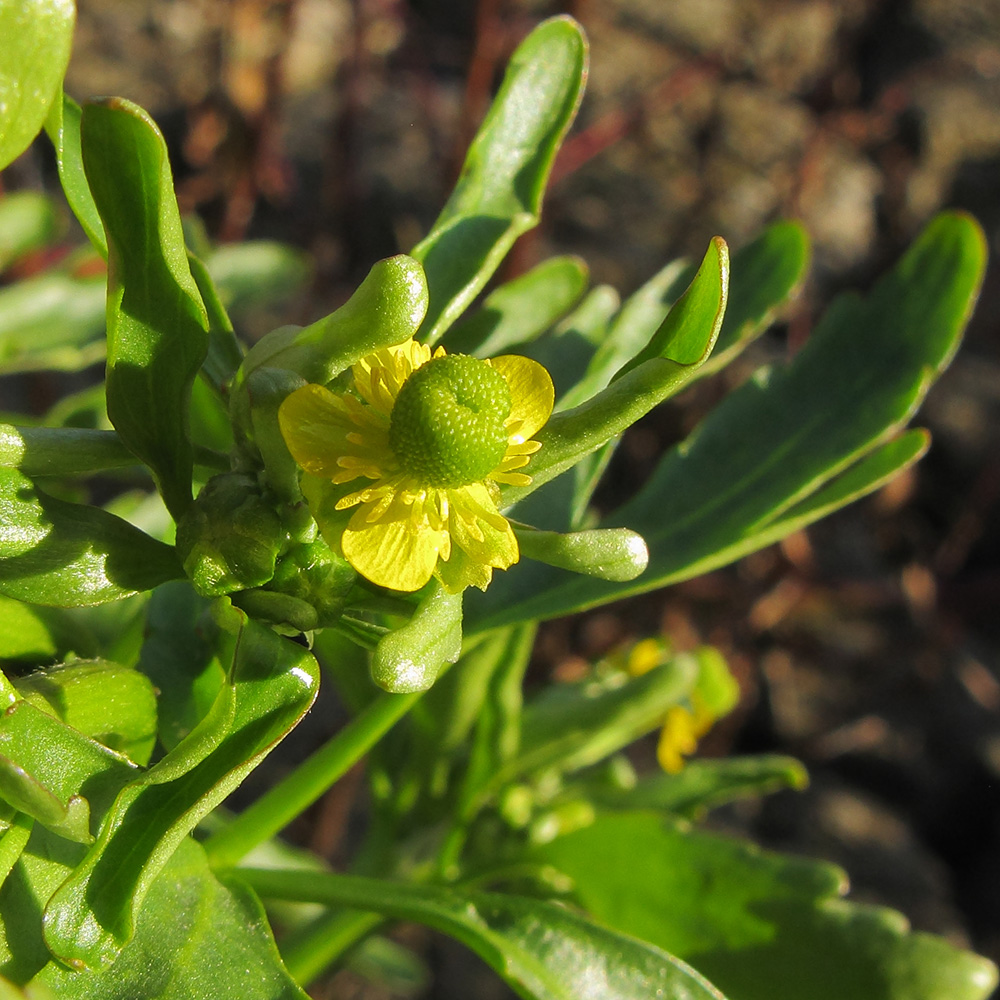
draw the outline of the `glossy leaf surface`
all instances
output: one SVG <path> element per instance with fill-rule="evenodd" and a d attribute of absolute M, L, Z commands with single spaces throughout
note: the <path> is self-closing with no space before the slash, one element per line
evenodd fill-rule
<path fill-rule="evenodd" d="M 411 252 L 424 265 L 431 297 L 419 339 L 433 343 L 461 314 L 487 282 L 518 236 L 537 225 L 544 189 L 557 149 L 577 112 L 587 68 L 587 43 L 577 23 L 568 17 L 556 17 L 540 24 L 515 51 L 500 89 L 469 150 L 457 186 L 427 236 Z"/>
<path fill-rule="evenodd" d="M 138 908 L 161 869 L 195 824 L 227 796 L 306 712 L 318 690 L 318 669 L 311 654 L 230 608 L 223 619 L 239 633 L 233 672 L 234 705 L 232 714 L 223 713 L 215 724 L 216 734 L 201 733 L 197 728 L 159 763 L 123 790 L 106 818 L 100 836 L 71 877 L 59 889 L 46 907 L 45 936 L 51 951 L 64 960 L 97 970 L 110 964 L 133 935 Z M 187 743 L 197 743 L 200 753 L 190 754 Z"/>
<path fill-rule="evenodd" d="M 766 853 L 751 845 L 667 823 L 654 813 L 634 812 L 601 817 L 593 825 L 556 840 L 532 853 L 574 879 L 576 901 L 601 922 L 670 950 L 711 978 L 731 1000 L 905 1000 L 984 1000 L 997 982 L 993 964 L 929 934 L 911 933 L 904 918 L 895 911 L 846 902 L 838 898 L 846 889 L 846 876 L 830 864 Z"/>
<path fill-rule="evenodd" d="M 695 971 L 660 949 L 592 923 L 564 908 L 546 902 L 492 893 L 468 892 L 311 872 L 274 872 L 258 870 L 238 872 L 265 897 L 343 904 L 376 911 L 391 917 L 424 923 L 452 936 L 477 953 L 523 997 L 533 1000 L 649 1000 L 654 996 L 670 1000 L 724 1000 L 723 996 Z"/>
<path fill-rule="evenodd" d="M 176 519 L 191 502 L 192 451 L 187 432 L 187 411 L 192 382 L 205 357 L 208 343 L 208 320 L 204 305 L 190 271 L 165 143 L 156 125 L 143 110 L 125 100 L 113 99 L 84 107 L 81 130 L 83 159 L 87 178 L 105 228 L 109 255 L 107 315 L 107 397 L 109 417 L 127 446 L 153 470 L 166 505 Z"/>
<path fill-rule="evenodd" d="M 0 5 L 0 36 L 4 41 L 0 48 L 0 170 L 24 152 L 41 129 L 52 103 L 58 95 L 69 58 L 75 19 L 74 0 L 5 0 Z"/>
<path fill-rule="evenodd" d="M 61 88 L 46 121 L 46 131 L 54 148 L 60 182 L 69 205 L 91 243 L 106 261 L 108 255 L 106 238 L 100 214 L 90 189 L 83 163 L 81 139 L 82 110 L 78 104 L 62 92 Z"/>
<path fill-rule="evenodd" d="M 35 706 L 53 715 L 68 726 L 138 764 L 145 765 L 151 755 L 156 737 L 157 693 L 146 676 L 133 668 L 101 660 L 90 661 L 78 660 L 71 663 L 36 671 L 16 681 L 15 687 L 20 695 Z"/>
<path fill-rule="evenodd" d="M 137 924 L 136 935 L 112 967 L 102 972 L 76 971 L 52 961 L 42 945 L 40 923 L 32 924 L 22 916 L 29 911 L 36 913 L 66 869 L 59 859 L 49 857 L 52 842 L 36 837 L 12 876 L 11 891 L 0 902 L 0 953 L 5 971 L 20 981 L 31 978 L 27 993 L 30 1000 L 124 1000 L 188 1000 L 211 997 L 215 1000 L 305 1000 L 305 994 L 294 984 L 282 966 L 260 904 L 240 883 L 221 883 L 209 870 L 203 850 L 191 839 L 184 840 L 150 889 Z"/>
<path fill-rule="evenodd" d="M 0 469 L 0 594 L 37 604 L 68 607 L 98 604 L 149 589 L 182 573 L 173 550 L 117 517 L 98 508 L 65 502 L 46 495 L 16 469 Z"/>

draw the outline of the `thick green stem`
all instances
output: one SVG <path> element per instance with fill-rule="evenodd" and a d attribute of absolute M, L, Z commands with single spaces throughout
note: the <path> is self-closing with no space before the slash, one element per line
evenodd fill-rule
<path fill-rule="evenodd" d="M 274 836 L 320 797 L 374 746 L 383 735 L 410 709 L 424 692 L 410 694 L 381 694 L 343 729 L 288 776 L 235 818 L 232 823 L 212 835 L 204 844 L 215 867 L 234 866 L 253 848 Z"/>

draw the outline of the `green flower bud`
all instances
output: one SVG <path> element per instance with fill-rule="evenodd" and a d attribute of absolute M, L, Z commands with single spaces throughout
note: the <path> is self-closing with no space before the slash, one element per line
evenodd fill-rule
<path fill-rule="evenodd" d="M 187 573 L 198 593 L 207 597 L 216 597 L 264 584 L 274 576 L 276 561 L 287 536 L 272 502 L 261 495 L 255 477 L 238 473 L 225 473 L 212 477 L 177 525 L 177 548 Z"/>

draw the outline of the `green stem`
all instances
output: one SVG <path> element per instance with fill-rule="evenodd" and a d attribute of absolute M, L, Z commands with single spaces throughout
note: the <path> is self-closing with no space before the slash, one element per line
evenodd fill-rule
<path fill-rule="evenodd" d="M 0 424 L 0 468 L 17 468 L 27 476 L 83 475 L 121 468 L 140 465 L 141 461 L 125 445 L 115 431 L 84 428 L 21 427 L 9 424 Z M 228 456 L 197 444 L 194 448 L 194 459 L 196 464 L 216 470 L 226 470 L 231 466 Z"/>
<path fill-rule="evenodd" d="M 281 952 L 284 963 L 288 971 L 296 981 L 305 986 L 312 982 L 349 949 L 375 930 L 386 919 L 377 913 L 355 910 L 336 910 L 322 915 L 289 940 L 282 943 Z"/>
<path fill-rule="evenodd" d="M 215 867 L 232 867 L 251 850 L 274 836 L 319 798 L 375 745 L 378 741 L 420 698 L 423 691 L 407 694 L 381 694 L 335 736 L 298 767 L 292 774 L 271 789 L 225 827 L 211 836 L 204 844 Z"/>

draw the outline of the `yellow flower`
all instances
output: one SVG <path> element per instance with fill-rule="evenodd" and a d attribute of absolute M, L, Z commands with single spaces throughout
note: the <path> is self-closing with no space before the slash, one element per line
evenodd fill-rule
<path fill-rule="evenodd" d="M 663 770 L 669 774 L 677 774 L 683 770 L 686 758 L 695 753 L 700 739 L 711 729 L 717 719 L 731 710 L 738 700 L 739 688 L 729 671 L 724 659 L 718 651 L 709 647 L 704 647 L 696 652 L 699 670 L 695 685 L 686 700 L 687 704 L 672 705 L 666 712 L 657 744 L 657 760 Z M 661 639 L 649 638 L 636 643 L 628 653 L 626 660 L 626 669 L 634 678 L 668 662 L 670 646 Z"/>
<path fill-rule="evenodd" d="M 692 695 L 692 709 L 678 704 L 668 709 L 660 734 L 657 747 L 657 759 L 662 769 L 669 774 L 679 774 L 683 769 L 686 757 L 695 753 L 699 739 L 707 733 L 716 718 L 701 705 L 697 695 Z"/>
<path fill-rule="evenodd" d="M 328 544 L 340 546 L 346 559 L 363 576 L 377 585 L 402 591 L 417 591 L 436 574 L 448 591 L 455 593 L 472 584 L 485 590 L 495 569 L 507 569 L 520 555 L 510 524 L 498 511 L 499 483 L 527 485 L 531 477 L 520 471 L 541 445 L 530 439 L 550 417 L 555 396 L 551 380 L 542 365 L 521 356 L 505 356 L 486 361 L 436 350 L 412 340 L 379 350 L 354 365 L 345 392 L 310 384 L 293 392 L 279 408 L 279 424 L 289 451 L 305 472 L 303 490 Z"/>

